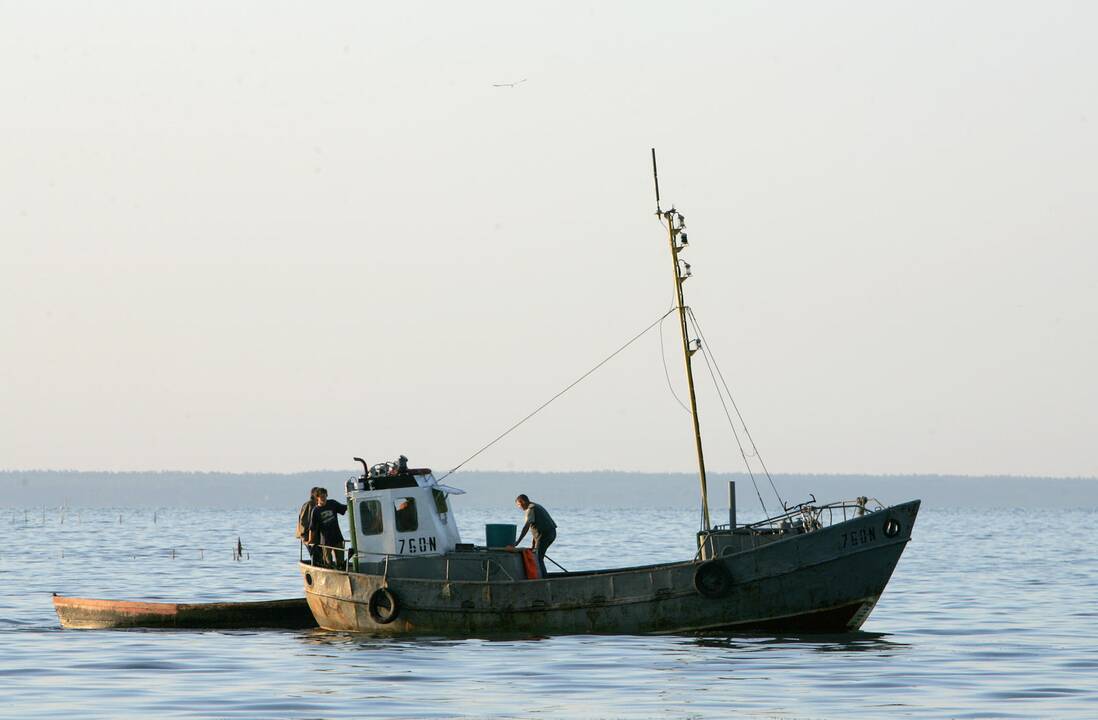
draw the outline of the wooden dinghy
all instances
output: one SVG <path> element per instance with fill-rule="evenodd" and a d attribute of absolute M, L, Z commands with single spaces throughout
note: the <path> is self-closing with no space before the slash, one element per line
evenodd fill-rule
<path fill-rule="evenodd" d="M 232 629 L 269 628 L 301 629 L 318 627 L 305 598 L 247 602 L 188 603 L 165 603 L 67 597 L 53 594 L 53 603 L 62 627 L 77 629 L 131 628 Z"/>

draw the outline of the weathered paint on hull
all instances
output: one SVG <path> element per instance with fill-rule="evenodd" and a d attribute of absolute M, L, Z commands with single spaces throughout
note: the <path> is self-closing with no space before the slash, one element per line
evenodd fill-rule
<path fill-rule="evenodd" d="M 446 635 L 479 636 L 502 634 L 634 634 L 756 629 L 779 632 L 844 632 L 858 630 L 882 593 L 904 549 L 919 508 L 917 500 L 808 533 L 796 535 L 718 559 L 732 577 L 731 587 L 719 598 L 704 597 L 694 588 L 694 575 L 701 563 L 687 562 L 573 575 L 554 575 L 542 580 L 496 581 L 451 581 L 352 573 L 301 565 L 308 603 L 321 628 L 385 635 Z M 384 586 L 400 601 L 400 612 L 391 623 L 379 623 L 367 610 L 370 596 Z M 889 520 L 899 521 L 900 531 L 891 538 L 882 529 Z"/>
<path fill-rule="evenodd" d="M 225 629 L 274 628 L 302 629 L 318 626 L 304 598 L 268 601 L 188 604 L 129 601 L 67 597 L 55 595 L 53 601 L 62 627 L 76 629 L 138 628 Z"/>

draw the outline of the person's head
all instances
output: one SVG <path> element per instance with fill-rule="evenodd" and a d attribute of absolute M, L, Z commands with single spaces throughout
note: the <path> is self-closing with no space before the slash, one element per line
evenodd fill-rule
<path fill-rule="evenodd" d="M 328 492 L 325 488 L 319 487 L 316 490 L 315 498 L 317 505 L 323 505 L 326 501 L 328 496 Z"/>
<path fill-rule="evenodd" d="M 311 488 L 310 493 L 310 500 L 311 500 L 315 501 L 315 499 L 317 492 L 319 488 L 315 486 Z"/>
<path fill-rule="evenodd" d="M 516 497 L 515 503 L 518 507 L 523 510 L 527 509 L 531 503 L 527 495 L 525 494 L 521 494 Z"/>

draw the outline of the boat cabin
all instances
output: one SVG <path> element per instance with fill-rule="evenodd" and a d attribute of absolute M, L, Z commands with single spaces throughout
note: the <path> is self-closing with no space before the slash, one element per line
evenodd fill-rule
<path fill-rule="evenodd" d="M 362 476 L 347 481 L 348 520 L 351 546 L 347 569 L 353 572 L 398 577 L 441 578 L 447 580 L 508 580 L 537 578 L 540 574 L 531 551 L 513 552 L 501 546 L 478 546 L 462 541 L 449 497 L 465 491 L 439 483 L 429 468 L 407 468 L 404 457 L 398 462 L 386 462 L 368 468 L 360 458 L 364 468 Z"/>
<path fill-rule="evenodd" d="M 457 524 L 452 515 L 449 496 L 463 491 L 438 484 L 430 469 L 410 469 L 387 463 L 383 469 L 373 468 L 358 479 L 348 481 L 347 496 L 351 529 L 351 541 L 355 559 L 368 561 L 387 556 L 431 556 L 453 552 L 461 541 Z"/>

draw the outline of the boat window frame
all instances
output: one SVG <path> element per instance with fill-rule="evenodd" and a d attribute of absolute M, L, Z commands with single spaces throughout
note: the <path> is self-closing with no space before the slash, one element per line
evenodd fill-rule
<path fill-rule="evenodd" d="M 419 516 L 415 497 L 411 496 L 394 497 L 393 503 L 395 520 L 395 533 L 409 533 L 418 531 L 419 527 Z M 399 508 L 402 502 L 408 502 L 408 510 L 405 515 Z M 410 528 L 407 519 L 411 519 Z"/>
<path fill-rule="evenodd" d="M 384 534 L 385 525 L 381 500 L 377 498 L 369 498 L 360 500 L 358 517 L 360 533 L 364 536 L 372 536 Z M 376 517 L 376 530 L 366 524 L 366 518 L 373 518 Z M 373 504 L 374 508 L 368 511 L 368 504 Z"/>

